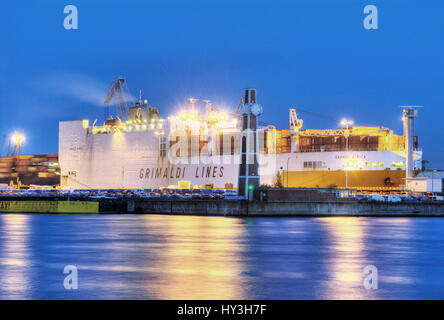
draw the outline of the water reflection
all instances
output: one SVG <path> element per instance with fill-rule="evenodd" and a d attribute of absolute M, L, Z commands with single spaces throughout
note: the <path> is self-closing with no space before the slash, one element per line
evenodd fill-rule
<path fill-rule="evenodd" d="M 29 249 L 29 235 L 30 237 L 29 225 L 30 217 L 27 215 L 18 215 L 2 214 L 0 217 L 1 224 L 0 243 L 0 299 L 25 299 L 29 297 L 30 293 L 29 282 L 30 284 L 29 275 L 30 256 Z"/>
<path fill-rule="evenodd" d="M 444 219 L 418 218 L 407 219 L 373 218 L 251 218 L 247 219 L 215 217 L 144 215 L 0 215 L 0 298 L 80 299 L 344 299 L 383 298 L 402 299 L 423 298 L 434 299 L 443 297 L 444 279 L 443 265 Z M 65 290 L 63 286 L 63 266 L 73 264 L 79 268 L 79 290 Z M 363 270 L 366 265 L 374 265 L 378 267 L 379 290 L 366 290 L 363 285 L 364 275 Z"/>
<path fill-rule="evenodd" d="M 161 299 L 207 299 L 223 299 L 227 297 L 231 299 L 246 299 L 244 292 L 241 275 L 245 268 L 242 259 L 245 245 L 242 241 L 244 226 L 241 219 L 232 218 L 172 217 L 166 221 L 163 217 L 159 219 L 163 222 L 163 235 L 165 242 L 154 262 L 155 269 L 160 274 L 157 281 L 146 281 L 147 289 L 157 291 L 157 297 Z M 153 221 L 146 220 L 146 228 L 151 229 Z"/>
<path fill-rule="evenodd" d="M 82 291 L 94 292 L 95 297 L 111 299 L 121 298 L 144 299 L 223 299 L 229 297 L 235 299 L 246 299 L 243 284 L 245 242 L 244 244 L 245 225 L 242 219 L 217 217 L 177 216 L 115 216 L 95 218 L 87 218 L 94 229 L 94 236 L 90 231 L 86 232 L 79 222 L 75 223 L 76 233 L 83 244 L 79 246 L 79 239 L 70 245 L 73 256 L 80 260 L 72 263 L 79 266 L 79 274 L 88 277 L 88 282 L 80 282 L 79 298 Z M 91 254 L 87 256 L 81 253 L 85 248 Z"/>
<path fill-rule="evenodd" d="M 365 266 L 371 264 L 366 255 L 366 248 L 367 244 L 365 243 L 367 228 L 366 224 L 359 218 L 345 217 L 331 217 L 319 219 L 324 226 L 326 231 L 325 235 L 329 250 L 327 254 L 327 265 L 326 270 L 328 280 L 324 289 L 325 291 L 320 294 L 326 299 L 369 299 L 374 297 L 372 290 L 366 290 L 363 286 L 364 275 L 363 271 Z"/>

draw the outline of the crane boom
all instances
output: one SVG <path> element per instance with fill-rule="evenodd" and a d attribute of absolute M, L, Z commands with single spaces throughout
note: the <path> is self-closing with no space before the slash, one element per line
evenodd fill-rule
<path fill-rule="evenodd" d="M 118 79 L 111 82 L 109 86 L 107 96 L 104 102 L 105 105 L 109 104 L 114 97 L 115 102 L 117 115 L 120 119 L 124 121 L 127 119 L 129 111 L 128 110 L 128 102 L 126 99 L 131 96 L 128 89 L 125 78 L 119 77 Z"/>

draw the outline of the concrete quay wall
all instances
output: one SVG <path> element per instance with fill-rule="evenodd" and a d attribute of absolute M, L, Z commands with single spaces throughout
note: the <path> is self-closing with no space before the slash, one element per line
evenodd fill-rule
<path fill-rule="evenodd" d="M 324 216 L 444 216 L 444 204 L 438 203 L 400 203 L 354 202 L 350 201 L 344 202 L 333 202 L 329 201 L 323 202 L 268 202 L 252 201 L 254 202 L 240 201 L 208 200 L 136 200 L 128 200 L 127 213 L 161 214 L 188 215 L 235 216 L 311 216 L 315 217 Z"/>

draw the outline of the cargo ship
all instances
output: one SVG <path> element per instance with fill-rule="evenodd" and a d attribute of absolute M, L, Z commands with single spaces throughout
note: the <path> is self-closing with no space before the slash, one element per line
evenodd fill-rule
<path fill-rule="evenodd" d="M 263 125 L 258 121 L 260 112 L 253 113 L 257 105 L 256 89 L 247 89 L 246 93 L 254 94 L 254 101 L 250 105 L 253 116 L 248 118 L 242 108 L 246 105 L 247 96 L 241 99 L 236 111 L 220 110 L 205 99 L 205 106 L 197 107 L 196 99 L 190 99 L 176 115 L 162 117 L 158 109 L 139 97 L 139 101 L 130 105 L 123 99 L 120 91 L 125 80 L 121 78 L 111 85 L 106 102 L 113 98 L 120 97 L 120 101 L 116 101 L 116 116 L 107 118 L 102 125 L 86 120 L 59 122 L 59 155 L 61 187 L 67 189 L 105 189 L 192 188 L 237 189 L 241 177 L 250 174 L 257 176 L 258 185 L 311 188 L 327 188 L 331 187 L 365 189 L 400 189 L 405 183 L 406 172 L 420 169 L 422 153 L 418 146 L 418 139 L 408 125 L 413 118 L 405 116 L 404 135 L 397 135 L 389 128 L 373 126 L 355 126 L 350 122 L 345 121 L 341 129 L 304 129 L 297 109 L 289 109 L 289 128 L 279 129 L 272 125 Z M 255 158 L 246 173 L 242 165 L 252 153 Z M 245 130 L 246 121 L 254 122 L 254 130 Z M 246 152 L 246 148 L 252 149 L 251 153 Z"/>

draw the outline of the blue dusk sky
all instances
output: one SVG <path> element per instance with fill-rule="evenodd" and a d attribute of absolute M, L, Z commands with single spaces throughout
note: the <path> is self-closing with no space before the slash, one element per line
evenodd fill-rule
<path fill-rule="evenodd" d="M 2 39 L 0 54 L 0 135 L 7 135 L 15 130 L 24 129 L 27 139 L 22 153 L 58 153 L 58 121 L 103 118 L 104 110 L 103 104 L 109 81 L 124 76 L 133 95 L 138 96 L 139 88 L 151 104 L 157 106 L 163 117 L 176 113 L 185 99 L 191 97 L 212 100 L 215 105 L 233 111 L 245 87 L 257 88 L 259 101 L 265 109 L 260 121 L 287 129 L 289 108 L 293 107 L 321 114 L 324 118 L 303 114 L 304 128 L 339 128 L 339 122 L 333 119 L 350 118 L 357 123 L 388 127 L 401 135 L 402 127 L 400 105 L 423 105 L 416 122 L 416 131 L 425 158 L 431 162 L 431 167 L 444 167 L 443 129 L 444 105 L 444 1 L 376 0 L 299 0 L 283 1 L 217 0 L 95 1 L 91 0 L 57 1 L 19 1 L 2 1 L 0 16 Z M 66 30 L 63 25 L 65 4 L 78 7 L 78 30 Z M 365 5 L 375 5 L 378 9 L 378 30 L 366 30 L 363 25 Z"/>

